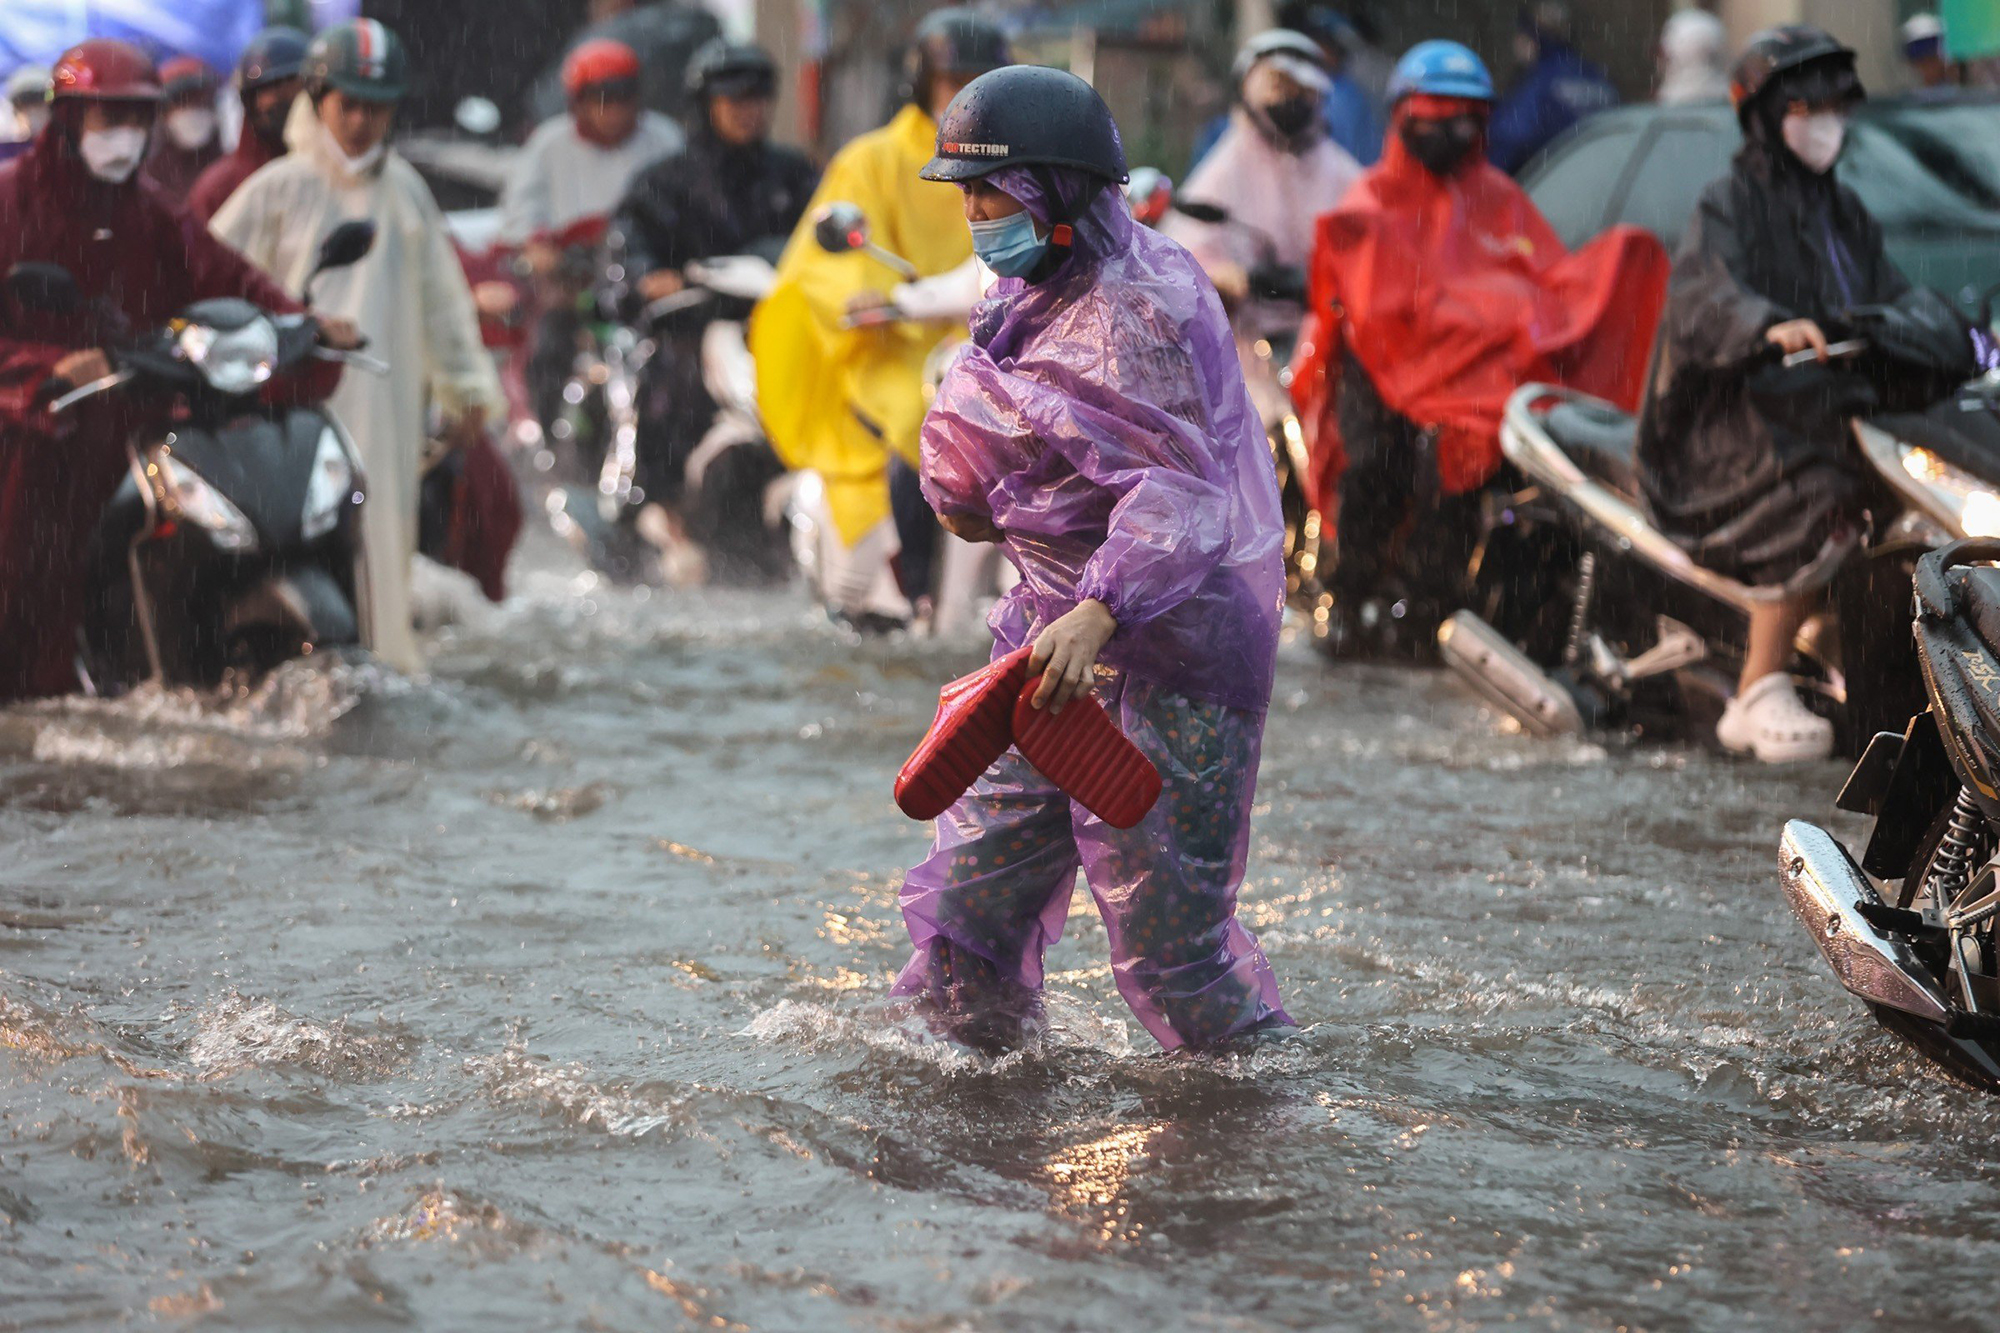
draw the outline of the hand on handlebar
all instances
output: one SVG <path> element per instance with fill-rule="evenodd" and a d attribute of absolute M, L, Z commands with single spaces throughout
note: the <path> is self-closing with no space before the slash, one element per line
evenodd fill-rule
<path fill-rule="evenodd" d="M 113 370 L 107 354 L 101 349 L 92 348 L 72 352 L 57 362 L 52 371 L 52 378 L 63 382 L 71 388 L 78 388 L 110 376 Z"/>
<path fill-rule="evenodd" d="M 895 309 L 891 293 L 870 289 L 855 293 L 849 300 L 846 307 L 846 313 L 850 321 L 877 322 Z"/>
<path fill-rule="evenodd" d="M 1799 353 L 1811 349 L 1815 354 L 1815 359 L 1822 363 L 1828 361 L 1829 343 L 1825 334 L 1814 320 L 1802 318 L 1780 322 L 1768 329 L 1765 335 L 1766 340 L 1787 355 Z"/>
<path fill-rule="evenodd" d="M 320 343 L 326 347 L 341 351 L 358 351 L 367 344 L 355 322 L 341 317 L 315 313 L 313 317 L 318 326 Z"/>
<path fill-rule="evenodd" d="M 675 270 L 659 270 L 645 275 L 638 281 L 638 290 L 642 298 L 649 303 L 661 300 L 679 293 L 685 288 L 685 281 L 681 273 Z"/>

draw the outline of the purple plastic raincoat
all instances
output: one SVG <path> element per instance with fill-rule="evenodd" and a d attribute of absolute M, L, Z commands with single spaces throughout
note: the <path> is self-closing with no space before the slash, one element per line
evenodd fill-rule
<path fill-rule="evenodd" d="M 1055 274 L 1039 284 L 1004 278 L 972 316 L 972 339 L 945 376 L 921 432 L 924 493 L 939 514 L 987 517 L 1005 534 L 1004 548 L 1023 578 L 990 617 L 999 655 L 1012 651 L 1086 597 L 1104 601 L 1120 625 L 1101 662 L 1192 697 L 1259 712 L 1268 706 L 1284 590 L 1280 504 L 1266 437 L 1244 384 L 1227 319 L 1209 281 L 1183 247 L 1135 224 L 1119 190 L 1103 189 L 1074 228 L 1073 255 Z M 1008 168 L 989 181 L 1021 202 L 1046 230 L 1052 210 L 1028 171 Z M 1079 197 L 1093 186 L 1082 172 L 1058 171 L 1053 178 Z"/>
<path fill-rule="evenodd" d="M 1117 831 L 1072 803 L 1017 753 L 1009 750 L 939 822 L 931 856 L 908 874 L 899 900 L 916 948 L 894 991 L 923 998 L 955 1034 L 976 1042 L 1017 1040 L 1037 1007 L 1046 948 L 1060 936 L 1080 864 L 1107 928 L 1116 985 L 1143 1024 L 1168 1049 L 1290 1024 L 1265 955 L 1235 916 L 1282 605 L 1282 527 L 1273 470 L 1217 295 L 1185 249 L 1135 224 L 1119 191 L 1103 189 L 1076 225 L 1072 256 L 1041 284 L 1005 279 L 973 314 L 973 341 L 948 370 L 922 431 L 924 493 L 939 512 L 990 518 L 1023 579 L 991 617 L 998 656 L 1014 649 L 1085 597 L 1103 600 L 1120 624 L 1101 657 L 1096 696 L 1163 776 L 1161 800 L 1136 829 Z M 988 178 L 1047 227 L 1053 210 L 1031 174 L 1010 168 Z M 1081 173 L 1058 169 L 1052 181 L 1072 202 L 1094 187 Z"/>

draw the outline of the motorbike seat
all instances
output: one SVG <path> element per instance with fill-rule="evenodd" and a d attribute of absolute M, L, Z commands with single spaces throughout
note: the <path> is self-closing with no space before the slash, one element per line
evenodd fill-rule
<path fill-rule="evenodd" d="M 1587 475 L 1629 498 L 1637 499 L 1640 489 L 1634 460 L 1638 430 L 1638 419 L 1604 402 L 1565 400 L 1552 407 L 1543 418 L 1544 427 L 1557 446 Z"/>

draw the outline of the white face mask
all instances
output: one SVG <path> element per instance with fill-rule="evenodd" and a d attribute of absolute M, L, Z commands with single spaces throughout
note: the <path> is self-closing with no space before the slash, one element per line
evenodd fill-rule
<path fill-rule="evenodd" d="M 84 132 L 79 139 L 79 151 L 88 169 L 99 180 L 114 184 L 123 183 L 136 171 L 146 152 L 149 135 L 146 129 L 139 127 L 124 127 L 115 129 Z"/>
<path fill-rule="evenodd" d="M 1847 116 L 1837 111 L 1786 114 L 1782 126 L 1783 139 L 1790 151 L 1813 172 L 1823 175 L 1831 169 L 1839 157 L 1844 143 Z"/>
<path fill-rule="evenodd" d="M 209 143 L 215 136 L 218 118 L 216 112 L 205 107 L 177 108 L 164 116 L 164 126 L 170 138 L 182 150 L 192 151 Z"/>
<path fill-rule="evenodd" d="M 326 141 L 336 160 L 341 163 L 347 173 L 354 176 L 366 175 L 380 162 L 386 150 L 386 140 L 381 141 L 357 157 L 350 157 L 330 130 L 326 130 Z"/>

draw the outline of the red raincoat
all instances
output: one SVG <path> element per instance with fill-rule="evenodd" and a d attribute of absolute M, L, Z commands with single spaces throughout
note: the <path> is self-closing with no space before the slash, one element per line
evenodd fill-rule
<path fill-rule="evenodd" d="M 59 420 L 48 415 L 40 389 L 66 354 L 106 341 L 84 315 L 54 315 L 22 309 L 0 283 L 0 701 L 65 693 L 77 687 L 72 664 L 83 603 L 83 567 L 93 526 L 127 469 L 124 439 L 143 413 L 166 410 L 128 394 L 108 395 Z M 27 154 L 0 167 L 0 276 L 22 261 L 54 262 L 74 275 L 86 299 L 102 297 L 121 310 L 137 333 L 155 327 L 197 299 L 237 295 L 273 311 L 295 312 L 299 305 L 239 255 L 211 237 L 198 221 L 139 178 L 117 186 L 97 182 L 65 147 L 60 127 L 51 126 Z M 338 366 L 319 364 L 289 387 L 293 397 L 322 398 L 338 381 Z"/>
<path fill-rule="evenodd" d="M 188 194 L 188 207 L 200 221 L 206 224 L 238 188 L 260 168 L 284 154 L 283 145 L 271 146 L 246 126 L 235 150 L 203 170 Z"/>
<path fill-rule="evenodd" d="M 1634 409 L 1642 390 L 1650 344 L 1663 304 L 1669 260 L 1660 242 L 1644 230 L 1620 225 L 1571 255 L 1524 193 L 1483 156 L 1446 179 L 1435 176 L 1409 155 L 1398 132 L 1409 102 L 1399 108 L 1380 163 L 1360 177 L 1337 208 L 1320 217 L 1311 268 L 1309 312 L 1297 354 L 1292 392 L 1312 444 L 1314 504 L 1331 515 L 1346 457 L 1334 413 L 1344 352 L 1364 368 L 1386 405 L 1421 427 L 1436 429 L 1441 488 L 1454 495 L 1482 486 L 1501 464 L 1498 429 L 1506 398 L 1525 381 L 1568 385 Z"/>

